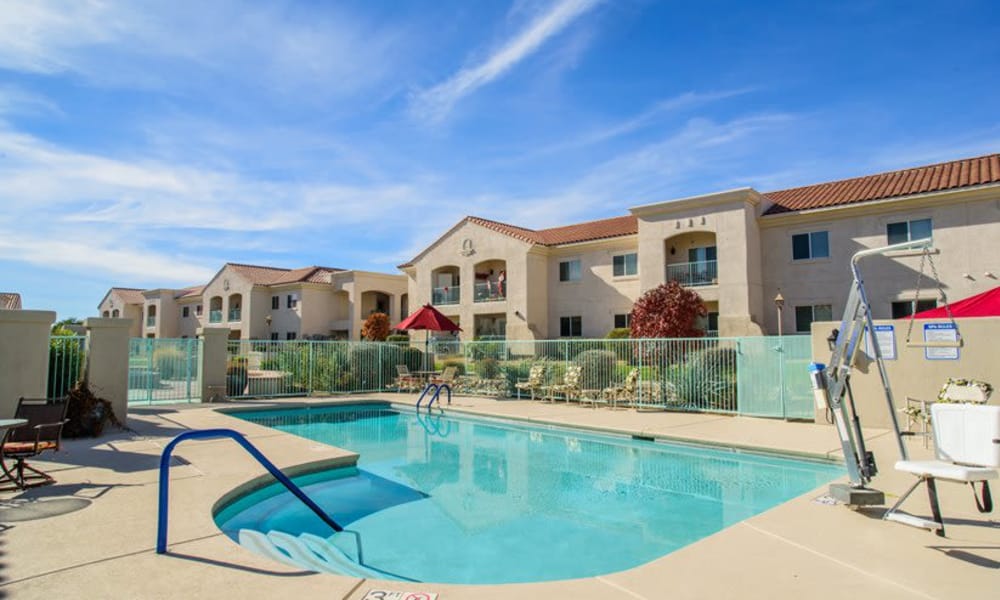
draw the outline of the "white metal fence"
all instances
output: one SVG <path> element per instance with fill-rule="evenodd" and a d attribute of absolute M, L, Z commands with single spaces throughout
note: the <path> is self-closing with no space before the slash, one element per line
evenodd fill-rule
<path fill-rule="evenodd" d="M 405 365 L 411 371 L 419 371 L 427 363 L 439 372 L 454 367 L 453 386 L 458 393 L 510 397 L 529 392 L 516 384 L 527 382 L 533 365 L 544 366 L 540 394 L 559 401 L 628 396 L 629 403 L 639 407 L 775 417 L 812 419 L 813 412 L 806 368 L 810 358 L 809 336 L 771 337 L 672 339 L 587 339 L 532 341 L 489 341 L 432 343 L 426 363 L 423 346 L 381 342 L 231 340 L 227 365 L 227 396 L 232 397 L 269 397 L 335 393 L 374 392 L 397 389 L 397 365 Z M 577 380 L 566 380 L 567 369 L 574 364 Z"/>

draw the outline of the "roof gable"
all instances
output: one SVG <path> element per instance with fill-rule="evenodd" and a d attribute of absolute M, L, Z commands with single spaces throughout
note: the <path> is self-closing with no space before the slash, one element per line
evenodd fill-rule
<path fill-rule="evenodd" d="M 770 192 L 763 195 L 774 204 L 764 212 L 764 216 L 804 210 L 852 204 L 924 193 L 1000 183 L 1000 153 L 958 160 L 919 167 Z"/>

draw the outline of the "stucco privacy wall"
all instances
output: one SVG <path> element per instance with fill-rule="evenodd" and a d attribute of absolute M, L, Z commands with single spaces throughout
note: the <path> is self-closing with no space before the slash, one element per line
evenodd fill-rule
<path fill-rule="evenodd" d="M 47 389 L 46 385 L 49 353 L 49 339 L 51 327 L 57 314 L 52 311 L 22 310 L 0 310 L 0 363 L 3 372 L 0 378 L 0 418 L 13 418 L 19 397 L 46 397 Z"/>
<path fill-rule="evenodd" d="M 906 336 L 909 320 L 876 320 L 875 325 L 893 325 L 897 359 L 885 361 L 889 381 L 897 408 L 905 407 L 905 397 L 934 400 L 947 378 L 963 378 L 980 379 L 1000 388 L 1000 362 L 996 342 L 1000 337 L 1000 317 L 956 319 L 963 341 L 958 360 L 929 360 L 925 358 L 925 348 L 906 346 Z M 863 427 L 890 427 L 890 419 L 877 366 L 865 353 L 863 344 L 850 379 Z M 815 362 L 828 364 L 831 354 L 826 339 L 834 328 L 839 328 L 839 322 L 812 323 L 812 355 Z M 923 324 L 928 323 L 948 323 L 947 319 L 914 320 L 911 339 L 918 342 L 923 340 Z M 827 423 L 825 415 L 817 410 L 816 423 Z M 1000 404 L 1000 391 L 990 398 L 990 404 Z M 905 424 L 905 418 L 897 412 L 901 427 Z M 809 377 L 804 371 L 801 377 Z"/>
<path fill-rule="evenodd" d="M 87 332 L 87 358 L 86 363 L 88 384 L 95 395 L 109 401 L 115 414 L 122 423 L 126 423 L 127 413 L 129 357 L 129 322 L 123 319 L 103 318 L 88 318 L 83 322 Z"/>

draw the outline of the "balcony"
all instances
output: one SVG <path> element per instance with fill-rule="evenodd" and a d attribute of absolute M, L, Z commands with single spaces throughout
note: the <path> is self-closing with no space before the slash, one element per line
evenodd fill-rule
<path fill-rule="evenodd" d="M 703 261 L 671 264 L 666 266 L 666 282 L 675 281 L 686 287 L 692 287 L 714 285 L 718 283 L 717 262 L 716 260 Z"/>
<path fill-rule="evenodd" d="M 229 310 L 228 317 L 228 322 L 237 322 L 241 320 L 241 308 L 234 308 Z"/>
<path fill-rule="evenodd" d="M 506 300 L 506 289 L 501 289 L 501 286 L 495 282 L 484 282 L 474 284 L 474 303 L 487 302 L 502 301 Z"/>
<path fill-rule="evenodd" d="M 458 287 L 445 287 L 441 288 L 432 288 L 432 304 L 437 305 L 451 305 L 460 303 L 460 291 Z"/>
<path fill-rule="evenodd" d="M 156 323 L 156 317 L 155 315 L 153 316 L 147 316 L 146 321 L 146 326 L 149 327 L 155 327 Z"/>
<path fill-rule="evenodd" d="M 209 310 L 209 323 L 222 323 L 222 312 L 224 312 L 221 309 L 217 310 Z"/>

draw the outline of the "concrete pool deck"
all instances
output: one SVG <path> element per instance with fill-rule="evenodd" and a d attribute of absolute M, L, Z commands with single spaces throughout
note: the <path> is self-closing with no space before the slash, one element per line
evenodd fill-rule
<path fill-rule="evenodd" d="M 677 598 L 839 598 L 876 594 L 880 598 L 993 599 L 1000 593 L 1000 521 L 997 513 L 977 513 L 968 487 L 945 483 L 939 485 L 948 538 L 879 519 L 883 508 L 856 512 L 814 501 L 827 490 L 818 489 L 643 566 L 601 577 L 548 583 L 477 586 L 384 582 L 300 571 L 271 561 L 235 545 L 214 526 L 211 507 L 228 491 L 264 473 L 263 469 L 230 440 L 192 441 L 178 446 L 171 471 L 170 546 L 168 555 L 155 555 L 157 468 L 161 450 L 172 437 L 188 429 L 231 427 L 242 432 L 281 468 L 321 461 L 339 465 L 352 462 L 354 454 L 240 420 L 217 412 L 221 408 L 360 401 L 366 397 L 354 396 L 130 409 L 129 431 L 111 432 L 96 440 L 67 440 L 62 451 L 35 462 L 56 477 L 57 484 L 25 491 L 0 493 L 0 594 L 15 598 L 39 598 L 312 597 L 359 600 L 371 589 L 438 592 L 440 600 L 509 598 L 640 599 Z M 643 412 L 513 400 L 456 397 L 450 410 L 643 435 L 837 457 L 840 445 L 831 426 L 704 414 Z M 894 472 L 895 442 L 886 431 L 867 431 L 882 471 L 872 486 L 885 491 L 890 502 L 913 482 L 912 476 Z M 904 505 L 910 512 L 926 516 L 930 510 L 922 490 Z M 413 404 L 414 395 L 381 394 L 370 398 Z M 931 455 L 918 441 L 909 441 L 914 457 Z M 443 560 L 457 560 L 436 548 Z"/>

